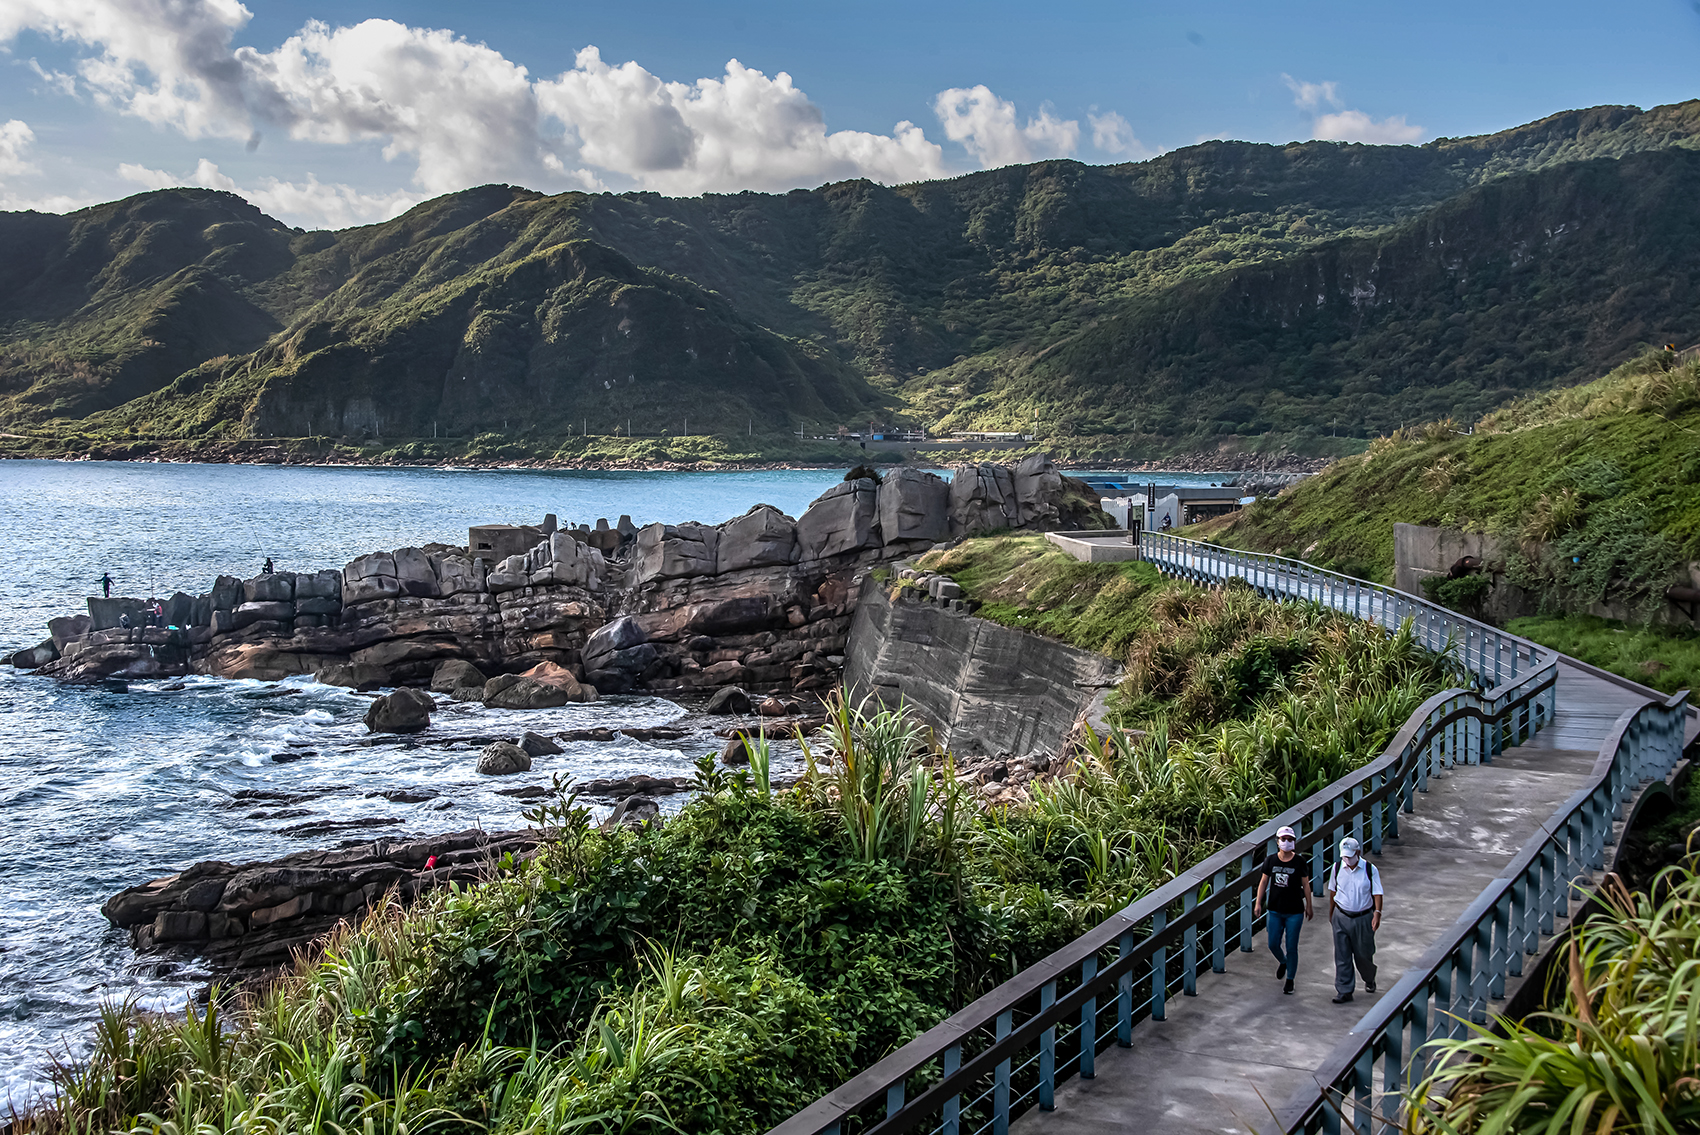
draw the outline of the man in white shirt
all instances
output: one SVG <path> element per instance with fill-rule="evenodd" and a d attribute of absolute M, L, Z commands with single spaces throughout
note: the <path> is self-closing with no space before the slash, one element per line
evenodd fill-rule
<path fill-rule="evenodd" d="M 1329 917 L 1334 939 L 1336 971 L 1336 995 L 1331 1001 L 1336 1004 L 1351 1002 L 1354 989 L 1354 964 L 1363 977 L 1366 991 L 1376 993 L 1375 936 L 1382 917 L 1383 889 L 1378 870 L 1361 857 L 1361 845 L 1357 839 L 1347 836 L 1339 845 L 1340 856 L 1328 878 Z"/>

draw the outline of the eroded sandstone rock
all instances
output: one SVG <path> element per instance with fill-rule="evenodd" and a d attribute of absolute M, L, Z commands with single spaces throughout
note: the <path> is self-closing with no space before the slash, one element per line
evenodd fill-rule
<path fill-rule="evenodd" d="M 505 741 L 499 741 L 486 746 L 480 754 L 476 768 L 480 774 L 498 776 L 530 771 L 532 757 L 521 746 Z"/>

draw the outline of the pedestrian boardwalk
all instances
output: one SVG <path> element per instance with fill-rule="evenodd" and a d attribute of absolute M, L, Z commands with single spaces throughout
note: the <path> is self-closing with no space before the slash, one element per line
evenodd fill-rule
<path fill-rule="evenodd" d="M 1300 1087 L 1376 999 L 1360 987 L 1351 1003 L 1334 1006 L 1332 939 L 1325 920 L 1326 899 L 1316 899 L 1317 919 L 1306 923 L 1299 941 L 1300 967 L 1294 995 L 1283 995 L 1261 932 L 1252 955 L 1236 955 L 1224 973 L 1201 976 L 1196 996 L 1172 999 L 1166 1021 L 1146 1021 L 1132 1033 L 1132 1046 L 1101 1051 L 1093 1080 L 1076 1078 L 1057 1087 L 1055 1111 L 1030 1110 L 1010 1125 L 1015 1135 L 1087 1135 L 1113 1131 L 1152 1135 L 1186 1132 L 1266 1132 L 1276 1129 L 1272 1112 Z M 1376 858 L 1385 886 L 1384 919 L 1377 939 L 1378 989 L 1384 992 L 1458 918 L 1555 810 L 1583 784 L 1615 720 L 1644 696 L 1561 661 L 1554 721 L 1525 744 L 1506 751 L 1486 765 L 1459 765 L 1435 780 Z"/>

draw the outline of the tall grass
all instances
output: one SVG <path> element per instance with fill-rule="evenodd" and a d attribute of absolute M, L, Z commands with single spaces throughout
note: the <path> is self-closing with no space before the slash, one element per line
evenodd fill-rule
<path fill-rule="evenodd" d="M 1410 1093 L 1409 1130 L 1419 1133 L 1638 1133 L 1668 1135 L 1700 1129 L 1700 879 L 1691 860 L 1661 872 L 1648 893 L 1632 893 L 1613 875 L 1599 893 L 1605 908 L 1579 925 L 1570 944 L 1562 1007 L 1518 1021 L 1501 1018 L 1491 1027 L 1472 1026 L 1472 1037 L 1433 1043 L 1434 1072 Z"/>

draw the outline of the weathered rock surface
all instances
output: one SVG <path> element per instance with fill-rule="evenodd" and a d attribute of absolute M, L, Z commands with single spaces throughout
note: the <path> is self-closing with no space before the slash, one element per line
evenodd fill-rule
<path fill-rule="evenodd" d="M 635 690 L 687 691 L 737 685 L 760 694 L 821 689 L 837 680 L 862 576 L 870 566 L 946 538 L 1002 527 L 1080 527 L 1097 518 L 1090 492 L 1038 457 L 1013 468 L 987 465 L 960 469 L 950 486 L 931 474 L 907 469 L 846 480 L 823 494 L 797 521 L 766 505 L 720 525 L 621 525 L 534 530 L 535 546 L 494 563 L 444 544 L 382 551 L 358 557 L 340 570 L 271 573 L 244 580 L 221 575 L 205 595 L 174 594 L 165 605 L 165 626 L 145 625 L 152 604 L 131 598 L 90 599 L 88 614 L 50 624 L 55 657 L 44 661 L 40 648 L 19 660 L 67 682 L 203 674 L 270 681 L 300 673 L 359 689 L 430 685 L 460 701 L 487 675 L 514 676 L 564 689 L 570 701 Z M 532 708 L 555 704 L 554 695 L 509 686 L 496 703 Z"/>
<path fill-rule="evenodd" d="M 870 580 L 857 607 L 857 625 L 844 671 L 854 689 L 874 692 L 890 706 L 902 702 L 934 726 L 939 744 L 966 757 L 974 752 L 1023 754 L 1057 745 L 1089 714 L 1101 710 L 1103 698 L 1119 679 L 1122 667 L 1108 657 L 952 611 L 938 604 L 904 599 L 894 602 Z"/>
<path fill-rule="evenodd" d="M 448 659 L 438 664 L 433 671 L 430 686 L 433 692 L 450 693 L 460 688 L 472 686 L 482 687 L 487 679 L 483 672 L 471 663 L 461 659 Z"/>
<path fill-rule="evenodd" d="M 568 703 L 568 693 L 558 686 L 515 675 L 500 675 L 485 684 L 482 693 L 482 701 L 488 708 L 523 710 L 558 707 Z"/>
<path fill-rule="evenodd" d="M 524 855 L 536 847 L 537 835 L 531 831 L 496 833 L 473 830 L 414 840 L 381 840 L 339 850 L 302 852 L 271 861 L 243 863 L 203 862 L 177 874 L 122 891 L 101 908 L 112 925 L 126 929 L 138 951 L 165 948 L 203 955 L 220 969 L 246 972 L 271 970 L 289 963 L 292 949 L 306 948 L 344 919 L 352 919 L 393 891 L 404 904 L 426 891 L 450 882 L 469 883 L 493 875 L 492 863 L 506 853 Z M 434 870 L 424 866 L 435 855 Z"/>
<path fill-rule="evenodd" d="M 405 688 L 375 699 L 365 714 L 364 720 L 370 733 L 415 733 L 428 728 L 435 704 L 430 695 L 418 690 Z"/>
<path fill-rule="evenodd" d="M 532 757 L 521 746 L 505 741 L 499 741 L 486 746 L 481 752 L 476 767 L 480 774 L 500 776 L 529 771 L 532 763 Z"/>
<path fill-rule="evenodd" d="M 533 757 L 560 754 L 564 752 L 561 746 L 554 741 L 534 731 L 526 731 L 518 743 L 528 756 Z"/>
<path fill-rule="evenodd" d="M 710 699 L 705 708 L 705 712 L 711 714 L 746 714 L 752 711 L 752 701 L 747 692 L 738 687 L 730 686 L 719 689 Z"/>

